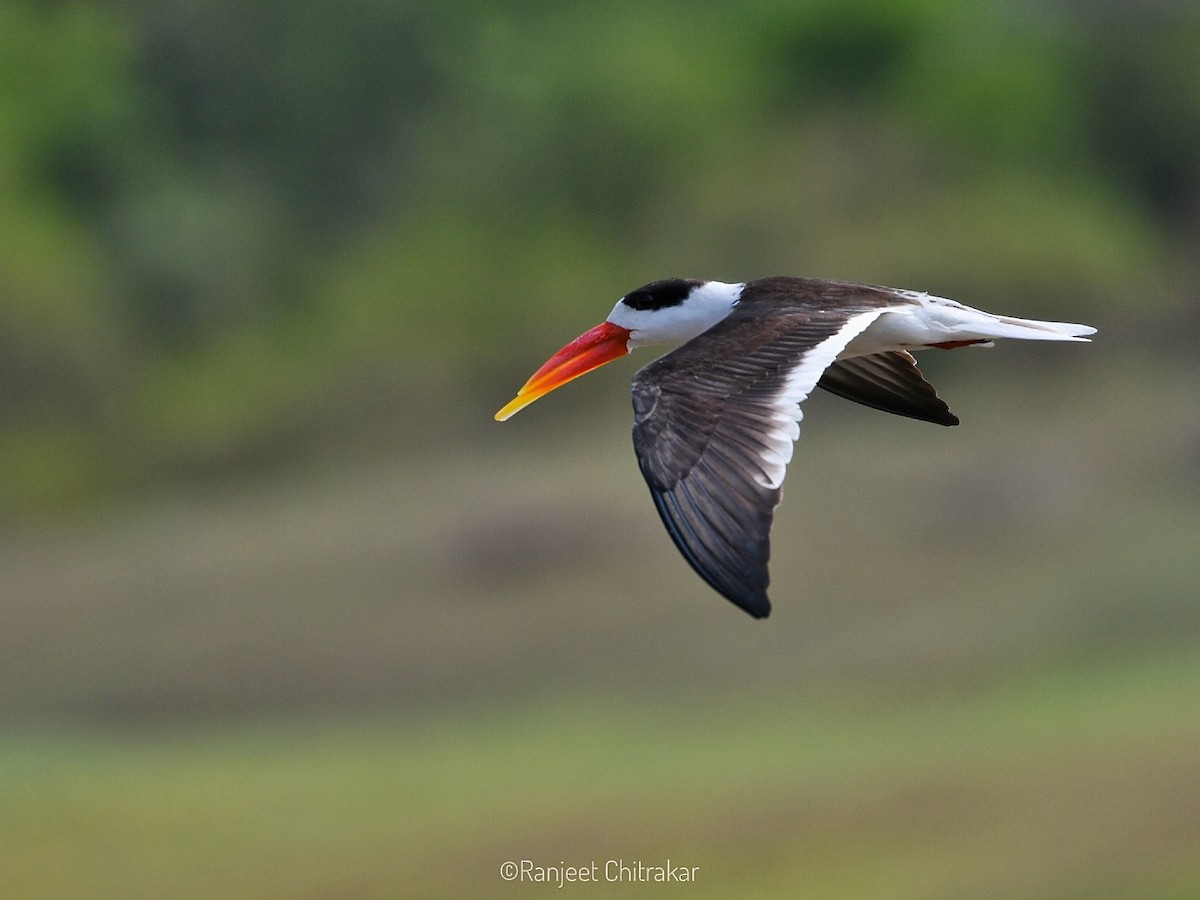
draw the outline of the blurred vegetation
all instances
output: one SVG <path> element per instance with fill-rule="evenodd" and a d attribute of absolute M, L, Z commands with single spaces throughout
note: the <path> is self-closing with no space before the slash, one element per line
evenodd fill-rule
<path fill-rule="evenodd" d="M 1195 828 L 1196 722 L 1189 714 L 1200 669 L 1195 658 L 1166 657 L 1156 664 L 1027 677 L 969 698 L 939 697 L 917 707 L 876 704 L 862 696 L 773 698 L 729 708 L 663 701 L 625 705 L 603 696 L 552 698 L 506 710 L 424 713 L 405 724 L 341 722 L 334 726 L 270 722 L 148 742 L 117 736 L 57 735 L 0 740 L 0 827 L 10 825 L 0 883 L 7 896 L 61 900 L 129 895 L 187 897 L 529 897 L 559 889 L 552 884 L 504 883 L 497 872 L 503 860 L 532 858 L 540 865 L 586 865 L 596 859 L 602 880 L 607 859 L 699 867 L 686 895 L 705 898 L 1013 897 L 1188 898 L 1200 880 Z M 661 896 L 667 885 L 602 883 L 561 888 L 604 897 Z M 1132 780 L 1143 789 L 1119 793 Z"/>
<path fill-rule="evenodd" d="M 701 867 L 698 896 L 1056 897 L 1200 897 L 1200 736 L 1192 707 L 1200 689 L 1200 359 L 1200 4 L 954 0 L 641 0 L 592 5 L 482 0 L 0 0 L 0 895 L 5 897 L 526 896 L 497 876 L 503 860 L 671 859 Z M 663 533 L 629 451 L 626 385 L 635 361 L 609 367 L 503 428 L 490 417 L 545 355 L 600 318 L 626 290 L 669 274 L 738 279 L 804 273 L 929 290 L 995 311 L 1098 325 L 1095 344 L 926 355 L 921 363 L 965 424 L 941 430 L 814 395 L 775 530 L 775 615 L 757 626 L 694 579 Z"/>
<path fill-rule="evenodd" d="M 430 4 L 386 0 L 165 3 L 154 0 L 60 3 L 8 0 L 0 5 L 0 438 L 0 513 L 10 520 L 102 502 L 151 487 L 272 469 L 376 430 L 403 441 L 415 420 L 427 436 L 455 430 L 446 400 L 522 374 L 548 345 L 600 315 L 624 290 L 668 273 L 738 278 L 786 271 L 924 287 L 1019 313 L 1195 326 L 1195 252 L 1200 233 L 1200 90 L 1195 67 L 1200 11 L 1193 3 L 1109 5 L 886 0 L 724 3 L 506 4 L 469 0 Z M 472 415 L 505 399 L 490 389 Z"/>

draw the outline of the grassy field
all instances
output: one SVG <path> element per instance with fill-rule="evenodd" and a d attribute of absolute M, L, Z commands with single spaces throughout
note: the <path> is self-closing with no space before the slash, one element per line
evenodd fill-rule
<path fill-rule="evenodd" d="M 940 383 L 965 425 L 941 430 L 814 397 L 775 532 L 773 617 L 755 623 L 692 579 L 662 533 L 630 456 L 625 399 L 588 418 L 554 405 L 518 424 L 465 426 L 456 450 L 348 466 L 196 496 L 161 498 L 63 529 L 2 536 L 0 578 L 0 896 L 22 898 L 535 896 L 560 890 L 555 884 L 504 883 L 501 864 L 598 865 L 601 884 L 565 884 L 563 892 L 612 895 L 879 897 L 1194 897 L 1200 890 L 1200 573 L 1193 373 L 1125 370 L 1120 381 L 1025 366 L 1021 385 L 1052 377 L 1059 390 L 1018 392 L 1000 353 L 968 356 L 979 381 Z M 663 865 L 699 866 L 694 885 L 605 883 L 607 860 Z M 624 390 L 624 371 L 580 385 L 580 399 Z"/>
<path fill-rule="evenodd" d="M 274 722 L 168 734 L 10 734 L 0 745 L 0 824 L 5 846 L 0 891 L 6 898 L 532 896 L 555 891 L 553 884 L 504 884 L 498 867 L 509 859 L 543 865 L 605 865 L 608 859 L 699 867 L 694 885 L 567 884 L 564 890 L 589 896 L 657 895 L 668 888 L 690 896 L 933 897 L 1191 897 L 1200 889 L 1200 722 L 1195 715 L 1200 659 L 1190 656 L 1120 660 L 1104 668 L 1034 673 L 962 695 L 893 705 L 859 696 L 672 703 L 629 696 L 564 697 L 419 715 Z"/>

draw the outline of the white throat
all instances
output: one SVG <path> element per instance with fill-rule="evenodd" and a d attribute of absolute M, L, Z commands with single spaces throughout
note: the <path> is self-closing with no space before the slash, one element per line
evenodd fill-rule
<path fill-rule="evenodd" d="M 685 300 L 677 305 L 649 310 L 635 310 L 619 300 L 606 321 L 630 331 L 628 349 L 655 344 L 682 344 L 701 334 L 726 317 L 740 299 L 744 283 L 728 283 L 709 281 L 694 288 Z"/>

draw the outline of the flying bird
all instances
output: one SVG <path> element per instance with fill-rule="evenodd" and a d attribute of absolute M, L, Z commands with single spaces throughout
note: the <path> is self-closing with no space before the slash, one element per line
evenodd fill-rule
<path fill-rule="evenodd" d="M 960 422 L 919 371 L 911 350 L 991 345 L 996 338 L 1082 342 L 1096 330 L 1090 326 L 998 316 L 922 292 L 809 278 L 775 277 L 739 283 L 674 278 L 650 283 L 620 298 L 606 320 L 557 351 L 494 417 L 500 422 L 559 386 L 645 345 L 668 344 L 676 347 L 638 371 L 632 379 L 633 441 L 638 463 L 664 525 L 686 561 L 716 591 L 756 618 L 768 616 L 770 530 L 802 417 L 801 404 L 816 387 L 879 410 L 947 426 Z"/>

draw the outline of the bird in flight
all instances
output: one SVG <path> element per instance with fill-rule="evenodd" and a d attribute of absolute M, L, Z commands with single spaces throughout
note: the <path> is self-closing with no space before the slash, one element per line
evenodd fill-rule
<path fill-rule="evenodd" d="M 884 287 L 798 277 L 773 277 L 739 283 L 674 278 L 650 283 L 622 297 L 604 322 L 585 332 L 553 355 L 494 417 L 501 422 L 550 391 L 643 345 L 667 344 L 676 348 L 640 369 L 632 379 L 633 441 L 638 463 L 668 533 L 687 562 L 716 591 L 756 618 L 768 616 L 770 529 L 802 417 L 801 404 L 816 387 L 879 410 L 948 426 L 959 422 L 918 369 L 910 351 L 992 345 L 995 339 L 1087 341 L 1094 327 L 993 315 L 938 296 Z"/>

